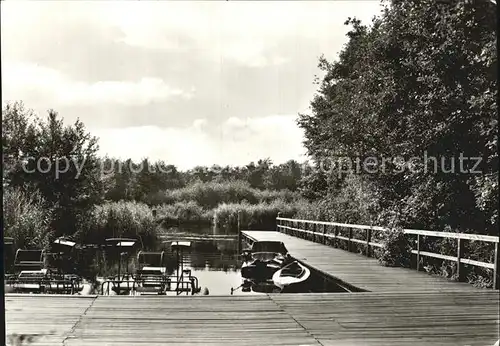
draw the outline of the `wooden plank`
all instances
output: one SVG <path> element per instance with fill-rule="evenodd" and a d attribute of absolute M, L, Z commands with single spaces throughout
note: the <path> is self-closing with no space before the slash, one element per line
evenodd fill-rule
<path fill-rule="evenodd" d="M 112 342 L 109 344 L 151 344 L 164 342 L 168 340 L 169 344 L 183 343 L 194 344 L 224 344 L 247 345 L 267 344 L 274 345 L 317 345 L 317 341 L 267 296 L 263 296 L 181 297 L 149 297 L 145 299 L 130 297 L 100 297 L 83 318 L 73 334 L 67 345 L 82 345 L 81 341 Z"/>
<path fill-rule="evenodd" d="M 291 345 L 383 345 L 392 346 L 421 345 L 493 345 L 498 338 L 499 320 L 498 316 L 499 300 L 497 292 L 490 290 L 476 291 L 433 291 L 298 294 L 276 294 L 253 296 L 135 296 L 101 296 L 91 299 L 73 299 L 67 296 L 46 297 L 42 295 L 24 296 L 6 296 L 6 318 L 8 335 L 19 332 L 34 336 L 33 345 L 68 345 L 76 346 L 113 345 L 211 345 Z M 48 333 L 47 329 L 51 324 L 56 332 Z M 32 316 L 45 316 L 42 320 Z"/>
<path fill-rule="evenodd" d="M 272 231 L 242 231 L 245 236 L 255 240 L 272 240 L 283 241 L 292 256 L 323 273 L 365 291 L 374 291 L 429 290 L 433 291 L 440 290 L 462 290 L 479 291 L 483 290 L 466 283 L 461 283 L 443 278 L 430 275 L 424 272 L 419 272 L 411 269 L 384 267 L 376 259 L 338 249 L 278 232 Z M 454 262 L 457 257 L 450 257 Z"/>
<path fill-rule="evenodd" d="M 494 269 L 495 267 L 494 263 L 488 263 L 474 260 L 461 258 L 460 261 L 460 263 L 483 267 L 485 268 Z"/>
<path fill-rule="evenodd" d="M 493 345 L 498 338 L 499 319 L 498 314 L 499 303 L 498 292 L 490 290 L 478 292 L 389 292 L 377 293 L 371 292 L 347 294 L 321 294 L 271 295 L 272 299 L 289 313 L 323 345 Z"/>
<path fill-rule="evenodd" d="M 420 256 L 424 256 L 442 259 L 452 261 L 457 261 L 457 257 L 439 254 L 437 253 L 421 251 L 415 250 L 411 250 L 412 254 L 419 254 Z M 494 269 L 494 263 L 489 263 L 461 258 L 459 258 L 460 263 L 472 265 L 481 267 L 485 268 Z"/>
<path fill-rule="evenodd" d="M 455 256 L 444 255 L 436 253 L 423 251 L 413 250 L 410 252 L 413 254 L 418 254 L 421 256 L 423 256 L 435 258 L 452 261 L 456 261 L 457 257 Z"/>
<path fill-rule="evenodd" d="M 80 319 L 81 315 L 90 307 L 96 298 L 96 296 L 73 296 L 51 295 L 9 294 L 5 294 L 5 314 L 7 335 L 10 335 L 10 341 L 13 345 L 21 339 L 28 340 L 32 340 L 27 344 L 34 345 L 62 345 L 62 341 Z"/>
<path fill-rule="evenodd" d="M 423 230 L 405 229 L 402 231 L 406 234 L 410 234 L 439 237 L 443 238 L 462 239 L 488 242 L 495 243 L 499 243 L 499 236 L 493 236 L 474 234 L 457 233 L 445 232 L 431 231 Z"/>

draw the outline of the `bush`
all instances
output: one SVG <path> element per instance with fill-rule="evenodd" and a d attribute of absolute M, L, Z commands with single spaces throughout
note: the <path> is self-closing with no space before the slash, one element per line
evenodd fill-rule
<path fill-rule="evenodd" d="M 385 266 L 398 267 L 410 267 L 411 259 L 411 247 L 407 236 L 404 234 L 402 229 L 392 229 L 392 230 L 385 232 L 384 247 L 382 248 L 382 252 L 378 260 Z"/>
<path fill-rule="evenodd" d="M 47 248 L 53 235 L 50 225 L 52 215 L 52 211 L 46 207 L 43 199 L 38 192 L 30 193 L 25 192 L 17 188 L 4 190 L 3 207 L 4 236 L 14 238 L 14 243 L 16 248 L 38 249 Z"/>
<path fill-rule="evenodd" d="M 187 224 L 211 224 L 212 220 L 212 212 L 203 210 L 203 208 L 193 201 L 187 202 L 177 202 L 171 205 L 165 204 L 156 208 L 157 214 L 157 218 L 162 226 L 166 227 L 174 225 Z"/>
<path fill-rule="evenodd" d="M 292 203 L 297 201 L 302 198 L 299 193 L 295 192 L 286 189 L 284 190 L 255 190 L 255 194 L 257 199 L 259 203 L 261 202 L 266 203 L 270 203 L 276 200 L 281 200 L 288 203 Z"/>

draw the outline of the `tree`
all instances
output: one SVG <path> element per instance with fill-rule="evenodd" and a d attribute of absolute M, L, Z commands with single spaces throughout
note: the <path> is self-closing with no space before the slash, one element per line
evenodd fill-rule
<path fill-rule="evenodd" d="M 498 213 L 498 174 L 496 102 L 497 95 L 496 20 L 496 6 L 486 1 L 451 2 L 411 1 L 393 1 L 369 28 L 356 19 L 348 19 L 346 25 L 352 25 L 348 42 L 337 61 L 330 62 L 322 56 L 319 66 L 325 73 L 317 94 L 311 103 L 312 115 L 299 115 L 298 123 L 305 131 L 305 145 L 309 153 L 318 162 L 327 158 L 345 157 L 362 161 L 372 157 L 377 159 L 376 172 L 361 169 L 362 178 L 375 184 L 381 205 L 387 209 L 401 210 L 406 226 L 442 229 L 447 225 L 464 230 L 496 232 Z M 445 159 L 447 169 L 455 159 L 457 167 L 460 156 L 481 158 L 480 174 L 445 172 L 441 166 L 441 158 Z M 412 156 L 420 159 L 416 170 L 400 169 L 394 161 L 399 156 L 407 162 Z M 434 172 L 433 161 L 423 162 L 424 156 L 438 160 L 438 169 Z M 474 161 L 468 161 L 464 168 L 471 169 Z M 383 166 L 380 161 L 384 159 L 392 159 Z"/>
<path fill-rule="evenodd" d="M 280 190 L 287 189 L 291 191 L 296 191 L 298 188 L 298 184 L 302 177 L 302 170 L 299 163 L 294 160 L 290 160 L 285 163 L 276 166 L 272 166 L 269 168 L 265 177 L 265 188 L 275 190 Z"/>
<path fill-rule="evenodd" d="M 265 187 L 265 178 L 268 173 L 270 168 L 272 165 L 272 161 L 268 158 L 264 159 L 260 159 L 256 165 L 253 161 L 245 166 L 246 172 L 246 179 L 251 186 L 255 188 L 262 189 Z"/>
<path fill-rule="evenodd" d="M 24 191 L 39 191 L 46 205 L 54 208 L 53 213 L 52 225 L 56 236 L 63 234 L 74 234 L 79 219 L 84 217 L 93 205 L 101 201 L 103 194 L 99 161 L 96 155 L 98 148 L 96 138 L 87 133 L 82 122 L 78 120 L 71 126 L 65 126 L 63 122 L 54 111 L 48 111 L 48 117 L 44 120 L 33 117 L 32 112 L 25 110 L 21 103 L 15 103 L 4 106 L 2 125 L 9 130 L 3 133 L 2 139 L 11 167 L 6 173 L 5 180 L 11 187 L 18 188 Z"/>

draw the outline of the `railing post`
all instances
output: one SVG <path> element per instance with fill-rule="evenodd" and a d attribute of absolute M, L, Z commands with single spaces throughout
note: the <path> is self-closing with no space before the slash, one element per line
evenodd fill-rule
<path fill-rule="evenodd" d="M 462 267 L 463 267 L 460 261 L 461 258 L 463 253 L 463 247 L 462 240 L 461 238 L 457 238 L 457 278 L 459 282 L 463 281 L 463 272 Z"/>
<path fill-rule="evenodd" d="M 352 247 L 351 244 L 352 232 L 352 228 L 349 228 L 348 237 L 348 251 L 350 252 Z"/>
<path fill-rule="evenodd" d="M 498 249 L 499 243 L 497 242 L 495 243 L 494 260 L 494 264 L 493 283 L 493 288 L 495 289 L 499 289 L 499 281 L 498 262 L 499 253 Z"/>
<path fill-rule="evenodd" d="M 334 247 L 337 248 L 338 248 L 338 241 L 337 237 L 339 232 L 338 227 L 339 226 L 334 226 Z"/>
<path fill-rule="evenodd" d="M 277 216 L 276 225 L 276 231 L 279 232 L 281 231 L 280 224 L 281 226 L 281 220 L 278 219 L 281 217 L 281 212 L 278 212 Z"/>
<path fill-rule="evenodd" d="M 416 262 L 417 260 L 416 269 L 418 272 L 420 269 L 420 234 L 417 234 L 417 255 Z"/>
<path fill-rule="evenodd" d="M 317 227 L 316 223 L 313 223 L 313 242 L 316 242 L 316 231 Z"/>
<path fill-rule="evenodd" d="M 370 257 L 370 250 L 371 232 L 371 228 L 369 229 L 367 229 L 366 236 L 366 256 L 369 257 Z"/>
<path fill-rule="evenodd" d="M 237 215 L 237 223 L 238 241 L 238 254 L 242 253 L 241 252 L 242 246 L 242 242 L 241 225 L 241 219 L 240 221 L 241 216 L 241 212 L 242 211 L 238 210 Z"/>
<path fill-rule="evenodd" d="M 327 245 L 326 244 L 326 224 L 323 224 L 323 244 Z"/>

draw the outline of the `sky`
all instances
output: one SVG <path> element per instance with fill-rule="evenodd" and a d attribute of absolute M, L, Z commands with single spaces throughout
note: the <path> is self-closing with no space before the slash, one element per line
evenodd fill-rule
<path fill-rule="evenodd" d="M 225 1 L 129 1 L 125 2 L 99 1 L 10 1 L 1 2 L 2 102 L 22 100 L 27 107 L 42 115 L 54 108 L 69 125 L 79 118 L 91 134 L 99 137 L 100 154 L 120 158 L 163 160 L 182 169 L 188 169 L 198 165 L 242 165 L 269 157 L 276 165 L 291 159 L 302 161 L 306 158 L 302 143 L 304 134 L 295 123 L 299 113 L 310 113 L 309 105 L 318 86 L 314 84 L 315 75 L 321 77 L 317 62 L 322 53 L 329 60 L 335 60 L 347 39 L 345 35 L 350 28 L 343 24 L 348 17 L 356 17 L 368 24 L 381 10 L 379 1 Z"/>

